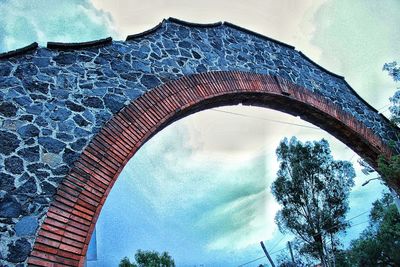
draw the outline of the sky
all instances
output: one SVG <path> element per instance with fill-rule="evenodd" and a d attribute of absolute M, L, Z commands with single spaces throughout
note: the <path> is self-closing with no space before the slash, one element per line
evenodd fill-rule
<path fill-rule="evenodd" d="M 368 178 L 363 176 L 357 163 L 358 156 L 342 143 L 324 131 L 295 117 L 264 108 L 233 106 L 203 111 L 182 119 L 168 127 L 148 141 L 127 164 L 110 193 L 96 226 L 97 258 L 90 266 L 116 266 L 122 257 L 128 256 L 132 259 L 137 248 L 170 252 L 179 266 L 236 266 L 263 256 L 259 241 L 263 240 L 274 258 L 292 237 L 279 233 L 273 219 L 279 207 L 269 190 L 278 168 L 274 151 L 282 138 L 296 135 L 301 141 L 327 139 L 331 145 L 332 153 L 336 159 L 351 160 L 357 172 L 356 183 L 351 194 L 349 218 L 365 213 L 350 222 L 355 225 L 343 239 L 345 245 L 364 228 L 370 206 L 384 188 L 377 180 L 362 188 L 362 183 Z M 228 21 L 292 45 L 329 70 L 345 77 L 358 94 L 380 111 L 387 115 L 388 99 L 397 87 L 382 69 L 383 63 L 399 60 L 400 34 L 400 2 L 396 0 L 379 1 L 369 0 L 332 0 L 272 1 L 250 0 L 246 1 L 220 0 L 186 1 L 181 0 L 115 1 L 86 0 L 58 1 L 43 0 L 29 1 L 0 1 L 0 52 L 15 49 L 36 41 L 43 47 L 47 41 L 72 42 L 87 41 L 111 36 L 116 40 L 123 40 L 127 35 L 140 32 L 153 27 L 164 18 L 175 17 L 183 20 L 202 23 Z M 255 266 L 266 262 L 265 258 L 245 266 Z"/>

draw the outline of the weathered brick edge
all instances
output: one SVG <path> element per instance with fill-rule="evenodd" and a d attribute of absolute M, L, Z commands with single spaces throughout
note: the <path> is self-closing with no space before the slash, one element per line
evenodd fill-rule
<path fill-rule="evenodd" d="M 379 153 L 390 153 L 389 149 L 366 127 L 358 122 L 350 115 L 343 113 L 340 107 L 327 102 L 321 97 L 282 79 L 265 75 L 239 72 L 210 72 L 184 77 L 178 80 L 169 82 L 154 89 L 132 102 L 113 117 L 94 138 L 75 163 L 70 172 L 61 183 L 38 234 L 28 261 L 29 266 L 83 266 L 87 248 L 99 214 L 112 187 L 125 165 L 140 147 L 156 133 L 172 122 L 198 110 L 216 106 L 239 103 L 266 106 L 302 116 L 323 128 L 328 129 L 360 154 L 374 160 Z"/>

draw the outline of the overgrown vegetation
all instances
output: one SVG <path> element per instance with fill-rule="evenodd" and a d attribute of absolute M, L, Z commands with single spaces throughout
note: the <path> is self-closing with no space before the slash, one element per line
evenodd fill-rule
<path fill-rule="evenodd" d="M 395 154 L 388 159 L 383 156 L 380 157 L 378 163 L 379 170 L 384 179 L 390 179 L 394 181 L 400 181 L 400 158 L 399 151 L 397 151 L 397 154 Z M 391 104 L 389 108 L 391 115 L 390 119 L 395 126 L 400 127 L 400 88 L 398 88 L 394 95 L 390 99 Z M 400 82 L 400 65 L 396 64 L 398 62 L 384 63 L 383 70 L 388 72 L 389 76 L 391 76 L 395 82 Z M 397 140 L 393 140 L 392 147 L 395 148 L 398 146 Z M 395 139 L 399 139 L 398 135 Z"/>
<path fill-rule="evenodd" d="M 360 237 L 352 241 L 350 247 L 346 250 L 342 251 L 338 253 L 336 266 L 339 267 L 364 266 L 400 266 L 400 215 L 393 201 L 393 197 L 386 192 L 381 199 L 374 202 L 369 217 L 369 225 L 360 235 Z"/>

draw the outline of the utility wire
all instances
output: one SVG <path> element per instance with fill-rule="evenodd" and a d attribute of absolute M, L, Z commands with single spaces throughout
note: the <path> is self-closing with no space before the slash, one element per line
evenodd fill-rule
<path fill-rule="evenodd" d="M 310 126 L 299 124 L 293 123 L 277 120 L 270 119 L 253 116 L 245 114 L 227 111 L 220 110 L 214 109 L 209 109 L 212 111 L 229 114 L 238 116 L 261 120 L 266 121 L 283 124 L 287 125 L 291 125 L 293 126 L 306 128 L 316 130 L 321 130 L 321 131 L 323 130 L 317 127 Z M 357 153 L 353 153 L 353 154 L 349 160 L 351 163 L 356 154 Z M 346 146 L 345 150 L 350 148 Z"/>
<path fill-rule="evenodd" d="M 244 263 L 240 265 L 237 266 L 240 267 L 241 267 L 254 262 L 267 257 L 268 256 L 262 256 L 260 257 L 255 259 L 248 262 Z M 279 252 L 288 249 L 285 247 L 283 248 L 282 248 L 274 252 L 270 253 L 270 255 L 271 255 L 275 254 Z"/>
<path fill-rule="evenodd" d="M 384 111 L 388 109 L 390 105 L 390 103 L 389 103 L 385 105 L 378 109 L 376 110 L 381 111 L 383 110 Z"/>
<path fill-rule="evenodd" d="M 267 256 L 263 256 L 261 257 L 260 257 L 256 259 L 250 261 L 242 264 L 237 267 L 241 267 L 254 262 L 266 257 Z"/>
<path fill-rule="evenodd" d="M 345 222 L 349 222 L 354 219 L 359 217 L 366 213 L 370 212 L 369 211 L 365 211 L 349 219 L 345 220 Z M 337 226 L 339 224 L 336 224 L 331 227 L 325 230 L 326 231 L 330 230 Z M 320 234 L 314 234 L 316 235 L 312 235 L 312 237 L 314 237 Z M 356 225 L 353 225 L 347 228 L 351 228 Z"/>
<path fill-rule="evenodd" d="M 348 226 L 349 229 L 359 225 L 364 224 L 369 222 L 369 219 L 368 221 L 364 221 L 350 226 L 349 228 Z M 269 254 L 271 255 L 275 254 L 279 252 L 287 249 L 287 247 L 284 247 L 280 249 Z M 363 213 L 358 215 L 352 218 L 353 219 L 358 217 L 365 213 L 365 212 Z M 304 243 L 304 241 L 299 242 L 302 243 Z"/>
<path fill-rule="evenodd" d="M 209 109 L 216 112 L 217 112 L 229 114 L 238 116 L 256 119 L 266 121 L 283 124 L 306 128 L 317 130 L 321 130 L 320 128 L 312 126 L 308 126 L 306 125 L 293 123 L 277 120 L 270 119 L 259 117 L 248 115 L 246 114 L 233 112 L 220 110 L 214 109 Z"/>
<path fill-rule="evenodd" d="M 260 257 L 251 261 L 244 263 L 240 265 L 237 266 L 240 267 L 241 267 L 254 262 L 264 258 L 266 258 L 266 256 L 261 256 L 263 257 Z M 287 247 L 283 248 L 269 254 L 271 255 L 275 254 L 279 252 L 288 249 L 286 248 Z"/>
<path fill-rule="evenodd" d="M 370 222 L 368 221 L 370 220 L 362 222 L 352 225 L 351 227 L 348 228 L 351 228 L 362 224 Z"/>
<path fill-rule="evenodd" d="M 271 255 L 275 254 L 279 252 L 287 249 L 287 247 L 283 247 L 285 248 L 282 248 L 278 250 L 271 253 L 269 254 Z"/>
<path fill-rule="evenodd" d="M 323 130 L 317 127 L 310 126 L 299 124 L 286 122 L 284 121 L 270 119 L 253 116 L 245 114 L 227 111 L 220 110 L 214 109 L 209 109 L 212 111 L 229 114 L 238 116 L 251 118 L 261 120 L 266 121 L 283 124 L 306 128 L 310 129 L 319 130 Z M 354 153 L 353 154 L 349 160 L 351 163 L 353 160 L 353 158 L 358 154 Z M 384 106 L 380 109 L 384 108 L 390 104 L 388 104 Z M 348 149 L 347 145 L 345 149 Z"/>
<path fill-rule="evenodd" d="M 354 158 L 354 157 L 358 154 L 354 153 L 353 154 L 349 160 L 351 162 L 352 162 Z"/>
<path fill-rule="evenodd" d="M 284 121 L 269 119 L 258 117 L 240 113 L 233 112 L 214 109 L 211 109 L 212 111 L 217 112 L 228 114 L 260 120 L 289 125 L 306 128 L 317 130 L 321 130 L 320 128 L 316 127 L 299 124 L 286 122 Z M 239 267 L 252 263 L 266 257 L 267 256 L 263 256 L 248 262 L 239 265 Z M 347 220 L 345 221 L 348 222 L 370 211 L 366 211 L 362 213 Z M 284 235 L 271 249 L 271 252 L 285 237 Z M 270 253 L 270 255 L 272 255 L 286 249 L 287 248 L 283 248 L 281 249 Z M 349 228 L 368 222 L 368 221 L 350 226 Z M 379 111 L 387 107 L 390 104 L 388 104 L 377 110 Z M 356 154 L 355 152 L 352 157 L 351 156 L 350 161 L 352 161 L 352 160 Z M 335 225 L 328 229 L 326 230 L 329 230 L 337 226 Z"/>
<path fill-rule="evenodd" d="M 286 235 L 282 235 L 284 236 L 275 244 L 273 245 L 275 246 L 271 246 L 273 247 L 269 250 L 273 251 L 275 247 L 277 247 L 282 240 L 286 237 Z"/>
<path fill-rule="evenodd" d="M 346 220 L 348 222 L 356 218 L 361 216 L 362 215 L 367 213 L 371 211 L 365 211 L 351 218 Z"/>
<path fill-rule="evenodd" d="M 266 257 L 267 256 L 263 256 L 258 258 L 242 264 L 240 265 L 237 266 L 240 267 L 241 267 L 259 260 Z M 365 211 L 357 215 L 346 220 L 344 221 L 348 222 L 363 215 L 364 214 L 369 212 L 370 211 Z M 270 255 L 271 255 L 275 254 L 279 252 L 288 249 L 285 247 L 270 253 Z M 350 228 L 366 223 L 370 221 L 365 221 L 363 222 L 352 225 L 349 227 L 347 228 Z M 278 245 L 283 239 L 283 238 L 282 238 L 274 247 Z M 336 227 L 336 225 L 335 225 L 330 228 L 326 230 L 328 230 L 333 229 L 331 228 Z M 306 241 L 300 241 L 303 243 Z M 317 236 L 315 235 L 314 235 L 312 236 Z M 272 248 L 271 250 L 273 250 Z"/>
<path fill-rule="evenodd" d="M 350 229 L 356 226 L 363 224 L 367 222 L 368 222 L 370 221 L 366 221 L 359 223 L 349 226 L 348 229 Z M 366 213 L 367 212 L 364 212 L 360 214 L 356 216 L 355 216 L 352 218 L 348 220 L 346 220 L 346 222 L 350 222 L 349 221 L 361 216 L 362 215 Z M 326 230 L 329 230 L 336 226 L 336 225 L 332 227 Z M 302 241 L 301 239 L 300 243 L 304 243 L 306 241 Z M 316 234 L 317 235 L 312 235 L 314 236 L 318 235 Z"/>
<path fill-rule="evenodd" d="M 389 107 L 386 108 L 382 110 L 378 110 L 380 114 L 381 113 L 382 115 L 382 113 L 387 111 L 388 109 L 389 111 Z"/>

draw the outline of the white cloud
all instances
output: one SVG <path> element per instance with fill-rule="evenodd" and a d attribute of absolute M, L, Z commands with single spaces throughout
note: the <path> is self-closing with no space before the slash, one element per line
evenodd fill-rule
<path fill-rule="evenodd" d="M 400 34 L 399 28 L 400 22 L 400 2 L 395 0 L 383 1 L 366 0 L 351 1 L 341 0 L 339 1 L 328 1 L 316 12 L 314 23 L 316 30 L 311 40 L 312 44 L 320 48 L 322 52 L 321 57 L 317 62 L 332 71 L 344 76 L 358 93 L 377 109 L 381 108 L 388 103 L 388 99 L 393 93 L 396 87 L 394 83 L 389 76 L 381 71 L 384 63 L 399 60 Z"/>
<path fill-rule="evenodd" d="M 60 1 L 38 0 L 18 1 L 2 1 L 0 8 L 0 47 L 0 51 L 7 51 L 22 47 L 36 41 L 43 46 L 49 41 L 68 42 L 72 42 L 89 41 L 106 37 L 112 35 L 116 35 L 113 26 L 113 22 L 110 15 L 103 11 L 97 10 L 88 0 Z"/>
<path fill-rule="evenodd" d="M 134 253 L 130 239 L 143 248 L 172 251 L 181 259 L 191 260 L 194 256 L 185 252 L 187 247 L 196 248 L 199 257 L 208 255 L 199 244 L 216 251 L 232 246 L 234 250 L 246 247 L 253 243 L 259 253 L 258 241 L 273 237 L 275 228 L 273 220 L 277 207 L 268 190 L 263 191 L 259 188 L 268 188 L 277 170 L 274 151 L 282 137 L 295 135 L 302 140 L 312 140 L 324 137 L 330 142 L 335 158 L 355 161 L 354 153 L 325 132 L 296 127 L 285 126 L 265 121 L 208 111 L 193 115 L 186 120 L 178 122 L 187 131 L 176 137 L 177 126 L 171 136 L 161 141 L 167 134 L 161 133 L 155 137 L 137 154 L 112 191 L 101 216 L 107 218 L 107 222 L 99 220 L 98 243 L 104 258 L 113 258 L 115 264 L 120 259 L 110 246 L 112 238 L 120 239 L 119 253 Z M 117 39 L 151 28 L 163 19 L 171 16 L 194 22 L 204 22 L 229 21 L 268 36 L 291 44 L 328 69 L 345 76 L 359 93 L 377 107 L 384 104 L 391 93 L 385 90 L 394 87 L 389 78 L 381 72 L 381 65 L 385 62 L 395 60 L 398 55 L 399 39 L 399 4 L 395 0 L 383 2 L 366 1 L 320 1 L 316 0 L 296 1 L 263 1 L 259 0 L 243 1 L 191 1 L 165 0 L 143 1 L 38 1 L 3 1 L 0 7 L 0 51 L 15 49 L 38 40 L 42 46 L 48 41 L 78 42 L 101 38 L 111 35 Z M 224 110 L 243 113 L 253 116 L 302 124 L 306 124 L 293 117 L 264 109 L 231 107 Z M 358 199 L 372 199 L 377 194 L 373 187 L 361 188 L 360 184 L 365 177 L 357 178 L 357 186 L 352 201 L 355 212 L 366 205 Z M 236 220 L 243 215 L 250 215 L 248 220 Z M 149 239 L 150 232 L 159 242 Z M 134 184 L 127 182 L 131 177 L 135 179 Z M 158 218 L 166 224 L 158 224 Z"/>
<path fill-rule="evenodd" d="M 313 0 L 294 1 L 290 0 L 283 0 L 279 1 L 269 0 L 225 0 L 221 1 L 207 0 L 199 1 L 189 0 L 171 0 L 167 1 L 161 0 L 144 1 L 136 0 L 104 1 L 105 0 L 92 0 L 92 3 L 99 9 L 106 10 L 111 13 L 114 19 L 117 30 L 123 36 L 144 31 L 153 27 L 159 23 L 163 18 L 174 17 L 191 22 L 206 23 L 212 23 L 220 21 L 228 21 L 284 42 L 288 42 L 302 50 L 306 48 L 309 56 L 316 58 L 319 54 L 318 48 L 310 44 L 309 40 L 315 28 L 311 20 L 314 13 L 325 1 Z"/>
<path fill-rule="evenodd" d="M 335 159 L 350 160 L 355 164 L 357 156 L 342 143 L 323 131 L 274 123 L 267 120 L 277 120 L 310 126 L 311 125 L 294 117 L 266 109 L 236 106 L 224 108 L 224 111 L 240 113 L 264 119 L 247 118 L 214 111 L 207 111 L 195 114 L 171 126 L 171 131 L 175 132 L 171 138 L 176 141 L 180 138 L 185 142 L 170 144 L 168 140 L 158 141 L 150 140 L 135 157 L 136 167 L 135 175 L 139 193 L 154 210 L 157 219 L 169 218 L 168 223 L 162 224 L 181 243 L 170 248 L 182 260 L 191 256 L 183 252 L 187 240 L 192 240 L 191 246 L 202 244 L 195 253 L 212 260 L 215 251 L 219 252 L 219 261 L 223 262 L 221 250 L 234 250 L 236 257 L 247 255 L 260 255 L 258 241 L 277 238 L 276 227 L 273 221 L 278 206 L 272 197 L 268 189 L 278 167 L 274 152 L 281 138 L 295 135 L 301 140 L 318 140 L 325 137 L 330 143 Z M 167 1 L 148 1 L 144 3 L 137 1 L 125 1 L 116 3 L 94 0 L 94 5 L 111 13 L 115 19 L 116 29 L 124 36 L 146 30 L 157 24 L 163 18 L 176 17 L 187 21 L 209 23 L 223 20 L 231 22 L 293 45 L 317 62 L 333 71 L 346 76 L 353 74 L 345 68 L 341 68 L 343 62 L 349 61 L 351 66 L 370 64 L 351 49 L 346 51 L 344 41 L 347 35 L 337 31 L 330 31 L 331 27 L 342 20 L 341 16 L 336 17 L 323 9 L 333 1 L 279 1 Z M 351 199 L 352 215 L 357 215 L 361 208 L 369 209 L 365 203 L 373 200 L 376 196 L 376 187 L 363 188 L 359 186 L 366 177 L 357 177 L 356 182 L 356 194 Z M 263 155 L 263 164 L 254 169 L 254 159 L 261 160 L 259 155 Z M 241 174 L 249 165 L 246 180 L 241 180 Z M 343 53 L 336 53 L 336 46 L 343 44 Z M 359 195 L 368 200 L 359 205 Z M 329 42 L 320 43 L 315 40 L 327 38 Z M 314 20 L 316 12 L 324 15 Z M 186 131 L 176 134 L 181 126 Z M 257 178 L 257 172 L 262 173 L 263 178 Z M 158 165 L 151 164 L 147 163 L 153 159 Z M 243 222 L 240 218 L 246 217 L 250 218 Z M 260 186 L 268 190 L 258 191 Z M 204 252 L 204 243 L 209 252 Z M 244 196 L 237 193 L 244 190 Z M 171 223 L 176 228 L 168 228 Z M 135 169 L 132 164 L 131 171 Z"/>
<path fill-rule="evenodd" d="M 185 121 L 194 119 L 188 117 L 163 130 L 142 147 L 124 169 L 115 187 L 111 192 L 98 221 L 98 244 L 103 247 L 99 253 L 106 263 L 109 257 L 124 257 L 119 254 L 129 248 L 133 251 L 139 248 L 150 249 L 165 248 L 182 260 L 188 258 L 192 260 L 210 257 L 210 255 L 219 254 L 223 251 L 242 251 L 262 239 L 271 238 L 276 230 L 274 219 L 278 206 L 268 189 L 272 180 L 264 151 L 253 151 L 252 156 L 246 155 L 241 159 L 238 155 L 233 163 L 224 153 L 216 154 L 206 160 L 197 154 L 202 150 L 194 150 L 190 143 L 185 142 L 189 137 Z M 130 234 L 136 236 L 129 244 L 115 249 L 106 245 L 117 242 L 122 232 L 126 235 Z M 185 249 L 187 243 L 197 248 L 195 255 Z M 148 233 L 158 240 L 156 245 Z M 238 257 L 244 257 L 239 253 Z"/>
<path fill-rule="evenodd" d="M 238 262 L 247 255 L 253 255 L 252 250 L 259 250 L 259 240 L 276 240 L 277 230 L 274 221 L 274 216 L 279 207 L 269 190 L 277 169 L 275 150 L 282 137 L 295 135 L 302 140 L 314 140 L 324 137 L 330 142 L 335 159 L 355 160 L 354 153 L 343 144 L 321 130 L 306 129 L 296 126 L 276 127 L 280 124 L 252 118 L 245 118 L 223 113 L 211 117 L 207 112 L 201 112 L 183 119 L 166 128 L 145 144 L 128 164 L 121 175 L 117 188 L 112 190 L 99 220 L 102 225 L 118 217 L 119 223 L 115 222 L 97 233 L 105 235 L 104 239 L 98 238 L 98 243 L 114 243 L 113 238 L 118 239 L 117 233 L 127 225 L 137 242 L 131 241 L 129 246 L 132 251 L 138 248 L 151 249 L 166 248 L 184 262 L 188 255 L 185 249 L 187 242 L 196 247 L 196 253 L 193 257 L 212 259 L 213 255 L 218 254 L 222 261 L 229 251 L 234 251 L 236 255 L 233 261 Z M 232 135 L 223 146 L 234 152 L 232 157 L 225 149 L 216 153 L 214 145 L 219 139 L 212 140 L 212 136 L 223 138 L 222 133 L 229 132 L 235 128 L 245 128 L 249 130 L 244 133 L 233 131 Z M 268 110 L 248 107 L 233 107 L 226 110 L 248 114 L 257 114 L 257 117 L 274 118 Z M 208 118 L 213 120 L 212 125 L 203 131 L 194 125 Z M 307 123 L 288 115 L 283 115 L 284 121 L 302 124 Z M 360 188 L 360 194 L 376 197 L 376 192 L 372 189 Z M 105 258 L 117 252 L 107 246 Z M 257 129 L 261 127 L 269 130 L 263 132 L 263 138 L 259 137 Z M 148 233 L 158 240 L 156 246 Z M 121 194 L 121 186 L 129 193 Z M 359 206 L 353 205 L 355 213 L 359 210 Z M 124 202 L 124 209 L 117 208 Z M 247 143 L 251 148 L 243 149 Z M 208 113 L 216 114 L 215 110 Z M 241 158 L 240 150 L 244 151 Z M 357 197 L 351 198 L 357 201 Z"/>

